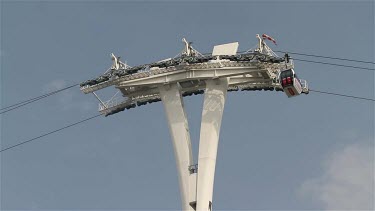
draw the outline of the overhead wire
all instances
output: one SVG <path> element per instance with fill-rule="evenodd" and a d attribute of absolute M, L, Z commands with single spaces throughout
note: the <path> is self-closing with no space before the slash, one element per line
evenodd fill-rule
<path fill-rule="evenodd" d="M 375 62 L 360 60 L 344 58 L 337 57 L 325 56 L 311 54 L 303 53 L 294 52 L 286 51 L 275 50 L 275 52 L 286 53 L 288 53 L 298 55 L 313 57 L 329 59 L 345 61 L 361 63 L 370 64 L 375 64 Z"/>
<path fill-rule="evenodd" d="M 0 150 L 0 153 L 11 149 L 30 142 L 37 140 L 41 138 L 52 134 L 66 129 L 85 122 L 95 118 L 101 116 L 101 114 L 98 114 L 93 116 L 79 121 L 65 126 L 61 128 L 45 133 L 41 135 L 27 140 L 11 146 Z M 316 93 L 332 95 L 343 97 L 351 98 L 353 99 L 370 101 L 375 102 L 375 99 L 368 98 L 355 96 L 353 95 L 349 95 L 337 93 L 330 92 L 317 90 L 313 89 L 310 89 L 311 92 L 316 92 Z"/>
<path fill-rule="evenodd" d="M 367 70 L 371 70 L 374 71 L 375 69 L 375 68 L 358 67 L 358 66 L 347 65 L 332 63 L 316 61 L 301 59 L 292 58 L 293 60 L 305 62 L 321 64 L 335 66 L 350 68 L 359 69 Z"/>
<path fill-rule="evenodd" d="M 53 91 L 39 96 L 26 100 L 22 101 L 6 107 L 0 109 L 0 114 L 3 114 L 13 110 L 24 106 L 29 104 L 40 100 L 47 97 L 71 88 L 75 87 L 80 84 L 78 83 Z"/>
<path fill-rule="evenodd" d="M 27 140 L 16 144 L 5 148 L 0 150 L 0 153 L 11 149 L 27 143 L 37 140 L 41 138 L 52 134 L 63 130 L 74 126 L 90 120 L 95 118 L 101 116 L 101 114 L 97 114 L 97 115 L 87 118 L 84 119 L 74 123 L 70 124 L 58 129 L 48 132 L 33 138 Z"/>
<path fill-rule="evenodd" d="M 51 93 L 57 93 L 59 92 L 67 89 L 78 85 L 78 83 L 67 87 L 66 87 L 50 92 L 36 97 L 16 103 L 3 108 L 0 108 L 0 110 L 2 110 L 13 107 L 17 105 L 22 104 L 29 101 L 39 98 L 44 97 L 42 96 L 49 95 Z"/>
<path fill-rule="evenodd" d="M 375 102 L 375 99 L 368 98 L 355 96 L 351 95 L 349 95 L 337 93 L 330 92 L 317 90 L 311 89 L 309 89 L 309 91 L 318 93 L 332 95 L 344 97 L 356 99 L 362 100 L 371 101 Z"/>

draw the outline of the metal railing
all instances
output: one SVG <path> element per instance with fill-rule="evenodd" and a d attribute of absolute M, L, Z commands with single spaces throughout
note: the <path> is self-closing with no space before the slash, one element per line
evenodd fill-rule
<path fill-rule="evenodd" d="M 104 104 L 99 103 L 99 111 L 105 110 L 109 108 L 112 108 L 121 104 L 123 104 L 129 101 L 125 98 L 117 97 L 119 98 L 115 98 L 104 102 Z"/>

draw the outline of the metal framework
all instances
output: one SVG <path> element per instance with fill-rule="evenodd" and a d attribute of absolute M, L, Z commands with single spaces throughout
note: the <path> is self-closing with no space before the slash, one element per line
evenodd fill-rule
<path fill-rule="evenodd" d="M 106 116 L 126 110 L 162 100 L 167 118 L 175 155 L 178 173 L 181 195 L 182 207 L 183 211 L 192 210 L 206 211 L 211 210 L 213 203 L 212 199 L 217 152 L 221 123 L 227 92 L 234 91 L 264 90 L 269 91 L 284 91 L 279 79 L 280 72 L 294 67 L 293 61 L 289 57 L 285 59 L 277 56 L 259 35 L 256 35 L 259 41 L 257 49 L 237 54 L 238 42 L 215 46 L 212 54 L 204 55 L 195 50 L 187 40 L 183 37 L 184 50 L 174 58 L 167 59 L 153 63 L 131 67 L 120 61 L 120 58 L 112 54 L 113 66 L 102 75 L 94 79 L 81 83 L 81 90 L 85 93 L 93 93 L 100 101 L 99 112 Z M 183 97 L 204 93 L 204 103 L 202 113 L 199 148 L 197 163 L 194 162 L 187 119 L 183 101 Z M 103 101 L 96 95 L 95 91 L 114 85 L 119 91 L 109 101 Z M 302 93 L 309 93 L 306 81 L 297 79 L 302 83 Z M 122 93 L 122 97 L 114 97 L 120 92 Z"/>

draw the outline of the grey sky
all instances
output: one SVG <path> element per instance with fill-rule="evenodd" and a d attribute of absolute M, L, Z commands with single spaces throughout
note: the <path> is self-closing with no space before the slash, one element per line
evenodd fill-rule
<path fill-rule="evenodd" d="M 143 64 L 174 56 L 182 50 L 181 38 L 186 37 L 200 52 L 210 52 L 214 45 L 235 41 L 240 42 L 240 50 L 247 50 L 256 44 L 255 33 L 266 33 L 276 38 L 278 46 L 269 45 L 275 49 L 374 61 L 374 1 L 279 1 L 191 2 L 79 1 L 2 1 L 1 7 L 1 107 L 65 86 L 92 78 L 104 72 L 111 64 L 109 54 L 113 52 L 131 65 Z M 281 92 L 238 92 L 228 94 L 222 125 L 216 171 L 213 207 L 217 210 L 283 210 L 374 209 L 374 103 L 314 93 L 310 95 L 289 99 Z M 178 183 L 172 146 L 162 104 L 157 103 L 105 118 L 101 117 L 81 125 L 5 152 L 1 154 L 0 210 L 56 209 L 61 210 L 92 209 L 119 209 L 180 210 Z M 6 147 L 93 115 L 97 113 L 97 100 L 91 95 L 84 95 L 76 88 L 1 116 L 1 148 Z M 374 98 L 374 72 L 306 63 L 295 61 L 295 69 L 301 78 L 307 79 L 313 89 Z M 197 155 L 202 100 L 202 96 L 185 98 L 194 149 Z"/>

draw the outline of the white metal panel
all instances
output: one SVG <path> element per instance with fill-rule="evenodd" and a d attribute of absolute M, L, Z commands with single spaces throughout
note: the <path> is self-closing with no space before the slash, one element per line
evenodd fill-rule
<path fill-rule="evenodd" d="M 213 56 L 220 55 L 236 55 L 238 50 L 239 44 L 238 42 L 233 42 L 235 43 L 231 43 L 219 45 L 214 46 L 212 54 Z"/>

